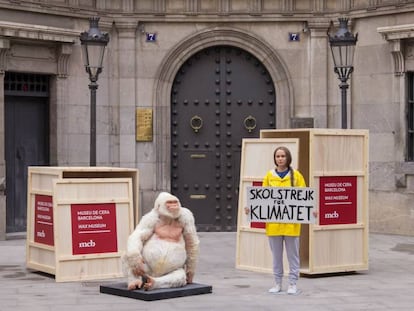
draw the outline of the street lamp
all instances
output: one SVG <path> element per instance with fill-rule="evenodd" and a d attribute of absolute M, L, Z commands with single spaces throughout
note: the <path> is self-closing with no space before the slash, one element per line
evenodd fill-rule
<path fill-rule="evenodd" d="M 347 82 L 353 70 L 353 58 L 358 35 L 357 33 L 355 36 L 348 30 L 348 18 L 339 18 L 339 28 L 336 33 L 332 36 L 328 33 L 329 41 L 334 63 L 334 72 L 338 74 L 338 77 L 341 82 L 339 85 L 341 92 L 342 126 L 343 130 L 347 128 L 347 90 L 349 86 Z"/>
<path fill-rule="evenodd" d="M 102 33 L 98 25 L 100 17 L 93 17 L 89 19 L 90 25 L 90 30 L 80 33 L 80 39 L 84 64 L 86 71 L 89 75 L 90 82 L 89 86 L 91 103 L 90 104 L 90 166 L 96 166 L 96 91 L 98 87 L 97 81 L 99 75 L 102 71 L 102 66 L 105 48 L 109 41 L 109 37 L 108 33 Z"/>

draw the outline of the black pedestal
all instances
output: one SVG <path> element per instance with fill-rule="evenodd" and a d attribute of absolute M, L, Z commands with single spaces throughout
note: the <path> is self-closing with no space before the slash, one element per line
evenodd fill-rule
<path fill-rule="evenodd" d="M 146 291 L 142 289 L 132 290 L 127 290 L 127 283 L 115 283 L 117 284 L 103 285 L 100 286 L 100 292 L 103 293 L 136 299 L 148 301 L 158 300 L 165 299 L 181 297 L 193 295 L 212 293 L 212 286 L 195 283 L 189 284 L 183 287 L 175 288 L 162 289 L 158 289 Z"/>

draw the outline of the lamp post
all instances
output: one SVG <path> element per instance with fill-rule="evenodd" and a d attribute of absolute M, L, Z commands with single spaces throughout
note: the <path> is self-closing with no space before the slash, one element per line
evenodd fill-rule
<path fill-rule="evenodd" d="M 341 90 L 341 102 L 342 124 L 343 129 L 347 129 L 347 90 L 349 86 L 347 82 L 354 68 L 353 65 L 353 58 L 358 35 L 357 33 L 355 36 L 348 30 L 348 18 L 339 18 L 339 28 L 333 36 L 328 33 L 329 41 L 334 63 L 334 72 L 337 73 L 338 77 L 341 82 L 339 86 Z"/>
<path fill-rule="evenodd" d="M 98 25 L 100 17 L 93 17 L 89 19 L 90 25 L 90 30 L 80 33 L 80 39 L 84 64 L 86 71 L 89 75 L 90 85 L 89 83 L 90 95 L 90 166 L 96 166 L 96 91 L 98 87 L 97 81 L 99 75 L 102 71 L 102 66 L 105 48 L 109 41 L 109 37 L 108 33 L 102 33 Z"/>

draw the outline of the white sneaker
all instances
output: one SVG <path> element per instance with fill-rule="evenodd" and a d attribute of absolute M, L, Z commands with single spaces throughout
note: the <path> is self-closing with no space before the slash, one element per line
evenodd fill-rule
<path fill-rule="evenodd" d="M 297 294 L 298 290 L 297 289 L 296 284 L 290 284 L 287 291 L 287 294 L 293 295 Z"/>
<path fill-rule="evenodd" d="M 268 292 L 273 294 L 275 293 L 279 293 L 281 290 L 281 286 L 280 284 L 276 284 L 276 286 L 269 289 Z"/>

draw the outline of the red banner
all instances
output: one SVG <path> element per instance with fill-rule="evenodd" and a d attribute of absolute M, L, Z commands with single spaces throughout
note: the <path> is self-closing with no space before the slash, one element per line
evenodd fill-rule
<path fill-rule="evenodd" d="M 320 206 L 319 215 L 320 225 L 347 224 L 352 224 L 357 222 L 357 176 L 344 176 L 338 177 L 320 177 Z"/>
<path fill-rule="evenodd" d="M 117 241 L 116 214 L 116 208 L 115 203 L 105 203 L 103 204 L 72 204 L 71 207 L 72 233 L 72 251 L 74 255 L 83 254 L 118 252 Z"/>
<path fill-rule="evenodd" d="M 53 209 L 52 196 L 35 194 L 34 218 L 34 242 L 40 243 L 52 246 L 54 246 L 54 236 L 53 213 Z"/>

